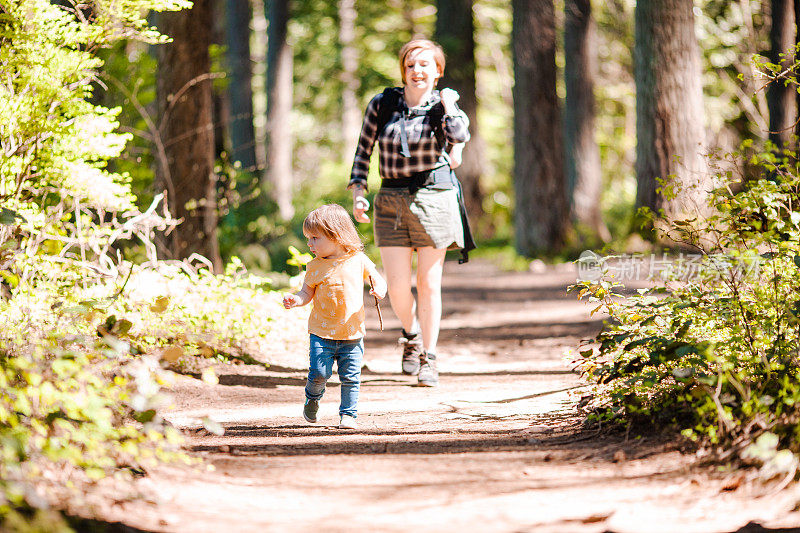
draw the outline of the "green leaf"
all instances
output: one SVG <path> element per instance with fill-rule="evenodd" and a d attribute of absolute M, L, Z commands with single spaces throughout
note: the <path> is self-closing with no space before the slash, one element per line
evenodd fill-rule
<path fill-rule="evenodd" d="M 153 409 L 148 409 L 148 410 L 137 413 L 134 417 L 136 420 L 142 423 L 146 423 L 150 422 L 154 419 L 156 415 L 156 411 Z"/>
<path fill-rule="evenodd" d="M 129 320 L 125 319 L 119 319 L 114 325 L 111 332 L 118 335 L 126 335 L 130 330 L 133 324 Z"/>
<path fill-rule="evenodd" d="M 13 289 L 18 287 L 20 279 L 17 275 L 9 271 L 5 270 L 0 270 L 0 277 Z"/>
<path fill-rule="evenodd" d="M 149 306 L 151 311 L 157 314 L 162 313 L 168 308 L 169 304 L 169 298 L 165 296 L 160 296 L 156 298 L 155 303 Z"/>
<path fill-rule="evenodd" d="M 0 207 L 0 224 L 9 226 L 15 224 L 19 222 L 23 222 L 26 220 L 15 211 L 4 207 Z"/>

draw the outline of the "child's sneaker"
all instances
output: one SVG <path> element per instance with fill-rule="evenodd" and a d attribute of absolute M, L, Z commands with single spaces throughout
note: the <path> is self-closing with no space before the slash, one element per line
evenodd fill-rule
<path fill-rule="evenodd" d="M 419 362 L 420 366 L 418 376 L 418 386 L 433 387 L 438 386 L 439 379 L 438 372 L 436 365 L 436 355 L 432 353 L 424 352 L 419 356 Z"/>
<path fill-rule="evenodd" d="M 415 334 L 412 338 L 408 338 L 405 336 L 399 338 L 398 343 L 403 346 L 402 359 L 402 373 L 408 375 L 417 375 L 419 372 L 420 357 L 422 353 L 422 342 L 419 334 Z"/>
<path fill-rule="evenodd" d="M 310 423 L 317 423 L 317 414 L 319 406 L 319 400 L 306 399 L 303 411 L 303 416 L 306 421 Z"/>
<path fill-rule="evenodd" d="M 355 417 L 348 415 L 341 415 L 339 427 L 341 429 L 357 429 L 357 422 Z"/>

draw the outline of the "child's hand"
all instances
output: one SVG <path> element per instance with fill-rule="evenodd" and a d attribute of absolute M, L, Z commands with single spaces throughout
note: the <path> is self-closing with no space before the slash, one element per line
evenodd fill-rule
<path fill-rule="evenodd" d="M 300 298 L 297 295 L 293 294 L 285 294 L 283 298 L 283 305 L 287 310 L 301 304 Z"/>
<path fill-rule="evenodd" d="M 382 299 L 386 296 L 387 290 L 387 286 L 385 282 L 381 281 L 375 281 L 370 289 L 369 293 L 377 298 Z"/>

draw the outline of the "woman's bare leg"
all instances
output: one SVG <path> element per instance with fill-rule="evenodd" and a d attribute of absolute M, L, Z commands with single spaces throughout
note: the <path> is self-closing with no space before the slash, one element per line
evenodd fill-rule
<path fill-rule="evenodd" d="M 387 283 L 391 307 L 401 322 L 403 329 L 410 334 L 415 330 L 416 314 L 416 304 L 411 290 L 412 278 L 412 249 L 405 247 L 379 247 Z"/>
<path fill-rule="evenodd" d="M 424 349 L 435 354 L 438 341 L 442 311 L 441 292 L 441 281 L 446 249 L 438 249 L 430 247 L 418 248 L 417 275 L 418 314 Z"/>

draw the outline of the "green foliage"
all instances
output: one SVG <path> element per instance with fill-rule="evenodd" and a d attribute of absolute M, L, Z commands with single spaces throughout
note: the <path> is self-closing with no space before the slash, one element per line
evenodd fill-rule
<path fill-rule="evenodd" d="M 0 298 L 0 312 L 5 320 L 0 336 L 0 443 L 0 519 L 22 504 L 41 474 L 60 469 L 77 470 L 89 481 L 116 471 L 145 470 L 156 461 L 187 459 L 179 452 L 180 434 L 161 417 L 169 398 L 165 391 L 174 381 L 174 371 L 201 376 L 204 381 L 216 383 L 213 365 L 225 362 L 265 365 L 263 355 L 286 350 L 305 335 L 306 313 L 285 313 L 280 294 L 271 290 L 270 280 L 246 273 L 238 261 L 231 262 L 223 275 L 215 276 L 203 266 L 195 267 L 185 264 L 161 264 L 148 268 L 127 264 L 123 268 L 132 269 L 124 281 L 98 279 L 84 285 L 85 273 L 76 268 L 35 258 L 30 261 L 43 271 L 37 284 L 21 284 L 7 301 Z M 203 421 L 210 431 L 222 430 L 212 419 Z M 280 328 L 274 325 L 280 315 Z"/>
<path fill-rule="evenodd" d="M 796 166 L 777 165 L 773 152 L 750 154 L 750 159 L 765 171 L 762 179 L 722 186 L 711 192 L 710 205 L 715 207 L 709 216 L 674 220 L 665 228 L 666 236 L 697 251 L 698 255 L 680 255 L 668 270 L 652 280 L 653 286 L 623 299 L 618 281 L 606 276 L 594 281 L 584 281 L 572 287 L 612 317 L 596 340 L 596 346 L 581 351 L 580 366 L 585 376 L 596 382 L 602 417 L 621 417 L 629 421 L 672 422 L 688 437 L 706 443 L 719 443 L 743 449 L 755 436 L 768 431 L 776 434 L 784 446 L 800 452 L 800 436 L 796 429 L 800 420 L 800 304 L 796 290 L 800 282 L 800 181 Z M 728 184 L 731 176 L 719 176 L 719 182 Z M 746 159 L 749 155 L 739 152 L 734 159 Z"/>
<path fill-rule="evenodd" d="M 483 210 L 486 215 L 473 222 L 475 231 L 481 241 L 490 238 L 500 238 L 508 243 L 513 242 L 513 212 L 514 193 L 511 178 L 513 171 L 513 103 L 512 99 L 513 69 L 510 52 L 511 46 L 511 6 L 509 2 L 485 0 L 474 4 L 473 13 L 475 24 L 476 91 L 479 104 L 476 124 L 470 128 L 477 128 L 486 145 L 484 174 L 480 177 L 484 193 Z M 471 150 L 469 142 L 464 149 Z"/>
<path fill-rule="evenodd" d="M 613 237 L 618 238 L 627 236 L 631 229 L 629 217 L 634 205 L 636 181 L 634 167 L 636 139 L 635 124 L 635 88 L 633 75 L 634 15 L 635 2 L 631 0 L 615 0 L 596 4 L 593 12 L 597 22 L 597 52 L 598 69 L 595 88 L 596 108 L 596 138 L 600 154 L 603 179 L 603 196 L 601 200 L 605 220 Z"/>
<path fill-rule="evenodd" d="M 213 275 L 204 265 L 194 269 L 186 265 L 159 265 L 154 268 L 135 267 L 122 297 L 105 306 L 94 305 L 82 311 L 90 327 L 103 328 L 118 339 L 131 343 L 137 353 L 159 353 L 173 370 L 193 373 L 214 362 L 239 360 L 246 363 L 266 364 L 256 360 L 255 354 L 268 354 L 279 348 L 284 340 L 300 337 L 305 327 L 301 316 L 284 317 L 280 294 L 271 290 L 272 280 L 246 272 L 238 259 L 234 258 L 223 275 Z M 162 352 L 171 347 L 180 348 L 180 356 L 171 361 Z M 282 318 L 281 327 L 276 329 L 273 322 L 278 315 Z M 106 294 L 112 290 L 105 287 Z"/>
<path fill-rule="evenodd" d="M 155 165 L 155 159 L 151 149 L 153 141 L 153 129 L 157 128 L 158 124 L 151 115 L 156 96 L 156 88 L 155 77 L 157 66 L 154 54 L 149 53 L 148 44 L 133 40 L 119 41 L 98 51 L 98 55 L 103 61 L 103 67 L 98 76 L 101 84 L 97 84 L 93 95 L 95 102 L 120 110 L 117 119 L 121 125 L 120 130 L 131 135 L 130 139 L 121 153 L 109 163 L 109 167 L 120 173 L 130 176 L 131 190 L 139 202 L 139 206 L 143 208 L 150 204 L 153 196 L 152 187 Z"/>
<path fill-rule="evenodd" d="M 76 483 L 99 479 L 112 471 L 148 468 L 157 461 L 185 458 L 179 451 L 180 435 L 157 414 L 166 400 L 161 389 L 169 377 L 152 357 L 134 357 L 129 345 L 108 335 L 101 337 L 75 319 L 74 308 L 62 308 L 57 295 L 72 285 L 77 274 L 57 268 L 49 271 L 53 281 L 50 287 L 23 285 L 9 301 L 0 300 L 0 309 L 6 324 L 0 336 L 0 439 L 3 451 L 0 457 L 0 522 L 14 509 L 37 502 L 31 499 L 33 482 L 49 486 L 57 478 L 53 472 L 70 471 Z"/>
<path fill-rule="evenodd" d="M 111 289 L 92 275 L 116 270 L 109 259 L 113 242 L 133 230 L 118 220 L 117 213 L 136 218 L 128 173 L 108 171 L 107 161 L 119 155 L 130 135 L 116 132 L 119 109 L 101 106 L 93 98 L 93 84 L 102 62 L 95 52 L 119 39 L 139 39 L 155 42 L 162 38 L 144 19 L 148 9 L 167 10 L 189 6 L 185 0 L 95 0 L 90 3 L 52 2 L 48 0 L 0 0 L 0 69 L 4 74 L 0 95 L 0 199 L 0 313 L 4 318 L 0 347 L 0 524 L 18 529 L 27 521 L 33 530 L 68 530 L 47 513 L 19 513 L 20 508 L 42 506 L 41 491 L 58 484 L 80 485 L 118 470 L 140 470 L 157 461 L 179 458 L 179 434 L 158 414 L 164 400 L 161 388 L 169 378 L 155 356 L 145 356 L 130 340 L 134 324 L 130 319 L 108 316 L 120 303 L 118 286 Z"/>
<path fill-rule="evenodd" d="M 703 65 L 704 104 L 708 131 L 717 132 L 715 138 L 709 140 L 712 147 L 726 151 L 731 151 L 742 138 L 762 139 L 768 129 L 768 113 L 762 77 L 751 59 L 769 49 L 769 13 L 764 11 L 765 4 L 757 0 L 747 0 L 740 2 L 730 2 L 719 0 L 706 0 L 701 9 L 695 11 L 697 31 Z"/>
<path fill-rule="evenodd" d="M 93 83 L 102 61 L 95 52 L 119 39 L 135 38 L 155 41 L 161 39 L 143 18 L 148 8 L 157 10 L 176 9 L 188 5 L 184 0 L 98 0 L 78 7 L 41 0 L 1 0 L 0 5 L 0 70 L 6 74 L 0 94 L 0 140 L 4 155 L 0 160 L 0 201 L 4 208 L 0 233 L 0 269 L 6 269 L 20 253 L 57 255 L 64 261 L 88 259 L 110 246 L 109 238 L 114 232 L 108 223 L 115 213 L 135 213 L 128 173 L 108 171 L 107 161 L 119 155 L 131 135 L 117 132 L 119 108 L 104 107 L 93 102 Z"/>
<path fill-rule="evenodd" d="M 114 132 L 116 111 L 92 105 L 88 100 L 92 73 L 99 65 L 99 60 L 82 48 L 94 45 L 102 36 L 102 27 L 82 23 L 66 10 L 47 2 L 37 0 L 22 4 L 6 1 L 3 6 L 5 22 L 0 29 L 0 68 L 11 76 L 0 94 L 0 118 L 5 155 L 0 171 L 0 201 L 18 210 L 28 219 L 45 230 L 49 212 L 32 200 L 43 200 L 48 207 L 58 203 L 64 196 L 97 208 L 123 210 L 131 206 L 125 177 L 102 171 L 102 161 L 118 155 L 127 137 Z"/>

